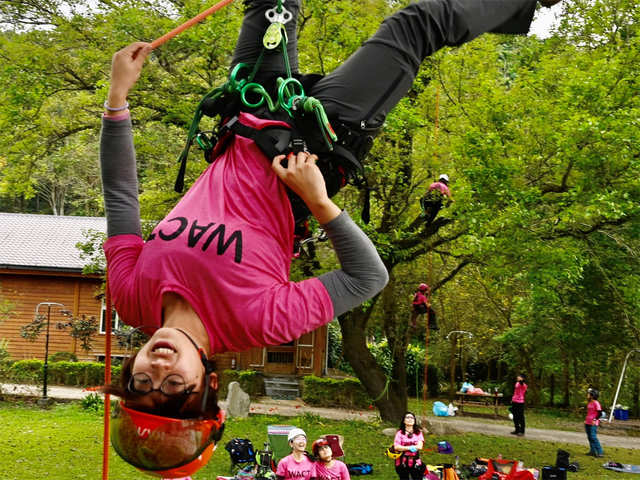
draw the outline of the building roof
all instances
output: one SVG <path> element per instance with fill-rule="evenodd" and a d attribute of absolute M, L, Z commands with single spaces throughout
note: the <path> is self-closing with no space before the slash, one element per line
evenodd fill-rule
<path fill-rule="evenodd" d="M 98 217 L 83 217 L 28 214 L 0 213 L 0 269 L 29 269 L 49 271 L 57 271 L 80 272 L 87 262 L 80 258 L 80 252 L 76 247 L 77 242 L 87 242 L 86 232 L 92 231 L 106 232 L 106 219 Z"/>

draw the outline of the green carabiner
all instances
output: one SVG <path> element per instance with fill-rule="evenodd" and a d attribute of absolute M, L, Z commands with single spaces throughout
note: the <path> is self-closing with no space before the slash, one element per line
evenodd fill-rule
<path fill-rule="evenodd" d="M 274 112 L 277 110 L 277 104 L 276 106 L 268 93 L 261 84 L 253 83 L 248 83 L 242 88 L 240 97 L 242 102 L 246 107 L 253 108 L 257 108 L 261 106 L 266 102 L 268 107 L 269 111 Z M 257 93 L 260 97 L 259 101 L 255 103 L 250 102 L 247 98 L 247 93 Z"/>
<path fill-rule="evenodd" d="M 304 98 L 305 94 L 302 84 L 295 78 L 282 79 L 280 76 L 277 81 L 278 85 L 278 104 L 293 117 L 292 111 L 294 102 L 301 98 Z M 299 90 L 296 94 L 296 88 Z"/>
<path fill-rule="evenodd" d="M 250 65 L 245 63 L 238 63 L 233 69 L 225 86 L 228 93 L 229 92 L 240 91 L 247 82 L 248 80 L 244 78 L 238 80 L 238 77 L 243 69 L 251 69 Z"/>

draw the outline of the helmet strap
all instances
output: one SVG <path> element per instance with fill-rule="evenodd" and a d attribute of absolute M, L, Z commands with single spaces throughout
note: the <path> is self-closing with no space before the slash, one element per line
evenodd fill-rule
<path fill-rule="evenodd" d="M 184 330 L 176 327 L 176 329 L 185 335 L 196 349 L 200 356 L 200 358 L 205 370 L 205 382 L 201 406 L 201 413 L 204 413 L 206 406 L 210 387 L 208 382 L 209 376 L 214 370 L 214 362 L 209 360 L 206 355 L 204 348 L 198 346 L 191 336 Z"/>

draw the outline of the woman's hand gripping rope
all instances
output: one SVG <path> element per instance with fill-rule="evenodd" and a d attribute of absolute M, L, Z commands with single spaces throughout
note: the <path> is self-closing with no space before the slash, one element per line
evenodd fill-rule
<path fill-rule="evenodd" d="M 316 164 L 318 157 L 303 151 L 295 155 L 291 152 L 288 156 L 282 155 L 277 156 L 273 159 L 272 167 L 279 178 L 304 201 L 311 212 L 320 224 L 324 225 L 340 215 L 341 211 L 339 207 L 332 202 L 328 196 L 324 179 L 320 170 Z M 282 162 L 287 157 L 287 165 L 283 167 Z"/>
<path fill-rule="evenodd" d="M 150 43 L 140 42 L 134 42 L 115 53 L 112 58 L 110 86 L 106 105 L 115 111 L 108 111 L 107 115 L 118 114 L 118 109 L 123 106 L 127 105 L 127 95 L 138 79 L 145 61 L 152 49 Z"/>

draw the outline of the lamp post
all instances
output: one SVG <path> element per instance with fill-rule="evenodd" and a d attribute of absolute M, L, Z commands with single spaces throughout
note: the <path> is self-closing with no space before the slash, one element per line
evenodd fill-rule
<path fill-rule="evenodd" d="M 50 331 L 50 316 L 52 307 L 60 307 L 62 313 L 67 314 L 71 312 L 63 310 L 65 306 L 63 304 L 55 302 L 41 302 L 36 306 L 35 313 L 36 318 L 40 315 L 39 310 L 41 306 L 47 306 L 47 324 L 46 329 L 45 352 L 45 356 L 43 370 L 43 394 L 42 398 L 38 400 L 38 404 L 45 407 L 51 403 L 47 396 L 48 365 L 48 355 Z"/>
<path fill-rule="evenodd" d="M 623 366 L 617 387 L 614 399 L 612 404 L 608 421 L 610 423 L 612 421 L 616 404 L 623 380 L 628 361 L 630 356 L 634 353 L 640 353 L 640 349 L 633 349 L 627 353 Z"/>

